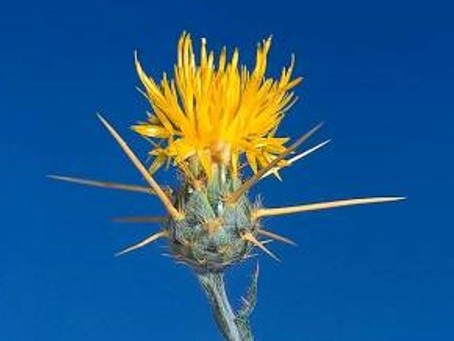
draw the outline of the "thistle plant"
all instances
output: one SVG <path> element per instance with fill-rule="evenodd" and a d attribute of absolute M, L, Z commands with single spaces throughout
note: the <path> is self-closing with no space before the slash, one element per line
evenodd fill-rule
<path fill-rule="evenodd" d="M 141 248 L 159 239 L 166 239 L 171 254 L 177 262 L 186 264 L 195 272 L 212 308 L 217 325 L 224 338 L 230 341 L 251 341 L 253 337 L 249 320 L 257 299 L 258 266 L 240 308 L 235 311 L 229 303 L 223 276 L 226 269 L 250 258 L 255 247 L 277 261 L 278 257 L 265 245 L 272 240 L 294 245 L 291 240 L 263 227 L 262 218 L 345 206 L 389 202 L 404 199 L 400 197 L 378 197 L 358 198 L 274 208 L 263 207 L 259 200 L 250 200 L 249 190 L 265 177 L 272 176 L 280 178 L 280 171 L 319 149 L 330 141 L 324 141 L 296 155 L 296 150 L 320 128 L 321 123 L 289 145 L 290 138 L 277 135 L 277 127 L 296 99 L 292 90 L 302 81 L 300 77 L 293 78 L 294 56 L 289 66 L 283 69 L 278 79 L 266 78 L 267 59 L 272 39 L 263 40 L 257 47 L 255 67 L 251 71 L 239 63 L 239 52 L 235 49 L 229 61 L 224 47 L 216 62 L 214 52 L 208 52 L 205 39 L 201 40 L 200 56 L 196 58 L 190 35 L 184 32 L 178 42 L 178 53 L 173 80 L 164 74 L 159 84 L 147 76 L 135 54 L 135 66 L 143 88 L 142 92 L 151 105 L 151 111 L 144 121 L 132 126 L 133 130 L 151 142 L 149 154 L 153 159 L 151 165 L 146 167 L 117 132 L 102 116 L 98 117 L 145 180 L 146 186 L 132 185 L 53 175 L 54 179 L 107 188 L 140 192 L 157 196 L 164 207 L 166 214 L 159 216 L 126 217 L 119 219 L 126 222 L 158 223 L 160 228 L 144 240 L 121 251 L 119 255 Z M 170 164 L 176 168 L 181 181 L 177 188 L 166 189 L 156 182 L 153 175 L 163 164 Z"/>

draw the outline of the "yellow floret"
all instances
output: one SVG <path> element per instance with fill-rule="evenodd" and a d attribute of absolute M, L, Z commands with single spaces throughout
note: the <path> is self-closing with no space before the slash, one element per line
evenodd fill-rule
<path fill-rule="evenodd" d="M 137 71 L 153 110 L 147 121 L 134 126 L 133 129 L 142 136 L 157 139 L 159 143 L 150 153 L 156 157 L 151 169 L 156 170 L 169 158 L 184 169 L 184 163 L 191 159 L 199 162 L 207 176 L 211 176 L 213 165 L 222 164 L 227 166 L 235 176 L 238 171 L 240 157 L 244 154 L 247 162 L 254 172 L 263 167 L 284 151 L 288 138 L 274 137 L 275 132 L 284 114 L 296 100 L 290 90 L 301 82 L 301 78 L 292 79 L 294 62 L 293 58 L 289 67 L 283 69 L 279 79 L 266 78 L 267 57 L 271 43 L 271 38 L 263 41 L 257 48 L 255 68 L 251 72 L 244 66 L 239 66 L 239 51 L 235 50 L 230 61 L 227 61 L 227 50 L 223 48 L 216 64 L 213 52 L 207 52 L 205 38 L 201 42 L 200 60 L 196 61 L 190 34 L 183 33 L 178 43 L 178 53 L 177 62 L 174 68 L 174 79 L 169 79 L 165 73 L 159 84 L 147 76 L 136 57 Z"/>

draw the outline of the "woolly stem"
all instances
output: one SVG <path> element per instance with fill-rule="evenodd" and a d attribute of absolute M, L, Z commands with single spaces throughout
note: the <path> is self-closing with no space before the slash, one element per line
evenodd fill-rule
<path fill-rule="evenodd" d="M 224 283 L 224 277 L 222 272 L 207 272 L 205 273 L 199 273 L 198 278 L 209 300 L 217 326 L 224 337 L 228 341 L 253 341 L 253 337 L 248 327 L 246 329 L 244 324 L 240 324 L 229 302 Z"/>

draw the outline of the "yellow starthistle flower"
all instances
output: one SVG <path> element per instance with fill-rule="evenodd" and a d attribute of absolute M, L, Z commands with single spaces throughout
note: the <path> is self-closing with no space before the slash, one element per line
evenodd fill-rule
<path fill-rule="evenodd" d="M 134 130 L 141 135 L 159 140 L 161 143 L 150 152 L 157 157 L 150 169 L 154 171 L 169 158 L 185 170 L 188 162 L 200 162 L 206 175 L 211 176 L 214 168 L 219 163 L 227 165 L 236 176 L 238 169 L 241 154 L 246 154 L 247 162 L 254 172 L 266 166 L 278 155 L 286 151 L 284 145 L 289 139 L 285 137 L 274 137 L 275 132 L 284 114 L 294 102 L 294 94 L 289 91 L 302 81 L 301 77 L 292 79 L 294 64 L 293 56 L 289 67 L 283 69 L 279 79 L 267 78 L 265 74 L 267 66 L 267 59 L 271 44 L 271 37 L 257 46 L 255 67 L 252 72 L 239 63 L 239 53 L 236 48 L 229 62 L 226 47 L 222 50 L 217 61 L 213 52 L 208 52 L 205 39 L 201 39 L 200 57 L 198 61 L 195 55 L 190 35 L 184 32 L 179 40 L 177 62 L 174 68 L 174 79 L 169 79 L 165 73 L 159 84 L 146 75 L 137 58 L 135 62 L 137 71 L 153 110 L 147 121 L 134 126 Z"/>
<path fill-rule="evenodd" d="M 226 48 L 221 51 L 217 64 L 213 52 L 208 52 L 203 38 L 198 64 L 194 54 L 190 35 L 184 32 L 178 43 L 178 56 L 174 72 L 175 80 L 169 80 L 165 74 L 159 85 L 145 74 L 136 57 L 136 68 L 152 108 L 148 121 L 132 127 L 140 135 L 157 140 L 149 154 L 156 156 L 150 170 L 145 167 L 118 133 L 104 118 L 99 115 L 101 121 L 146 181 L 147 187 L 61 176 L 50 176 L 56 179 L 94 186 L 153 194 L 159 198 L 168 213 L 163 216 L 122 217 L 116 220 L 125 222 L 160 223 L 160 229 L 143 240 L 119 253 L 123 254 L 143 247 L 161 238 L 166 238 L 170 253 L 177 261 L 188 265 L 197 273 L 199 280 L 211 303 L 217 323 L 225 339 L 232 341 L 253 341 L 249 320 L 256 301 L 258 267 L 240 310 L 234 312 L 229 303 L 224 287 L 223 272 L 226 268 L 251 257 L 251 251 L 256 247 L 273 258 L 279 260 L 265 245 L 270 239 L 294 245 L 291 240 L 263 228 L 261 218 L 339 207 L 395 201 L 403 197 L 383 197 L 359 198 L 275 208 L 262 207 L 259 203 L 252 203 L 247 191 L 263 178 L 317 150 L 329 142 L 325 141 L 297 155 L 292 155 L 320 126 L 315 127 L 289 146 L 284 146 L 289 138 L 274 136 L 283 116 L 294 101 L 292 90 L 302 79 L 292 77 L 294 58 L 288 68 L 284 68 L 279 79 L 266 78 L 265 74 L 271 39 L 264 40 L 257 48 L 256 64 L 251 73 L 245 66 L 239 66 L 239 54 L 236 49 L 228 63 Z M 164 190 L 155 180 L 152 173 L 167 160 L 171 160 L 182 171 L 181 183 L 174 190 Z M 244 158 L 252 170 L 253 175 L 245 180 L 239 173 L 239 162 Z"/>

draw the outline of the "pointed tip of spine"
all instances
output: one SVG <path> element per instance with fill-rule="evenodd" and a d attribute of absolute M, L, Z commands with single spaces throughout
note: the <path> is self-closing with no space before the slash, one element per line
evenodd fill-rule
<path fill-rule="evenodd" d="M 258 229 L 257 233 L 262 235 L 266 237 L 268 237 L 280 242 L 294 246 L 298 246 L 297 245 L 295 242 L 288 238 L 282 236 L 270 231 L 259 228 L 261 229 Z"/>
<path fill-rule="evenodd" d="M 322 148 L 323 147 L 328 144 L 333 140 L 329 139 L 328 139 L 307 150 L 304 151 L 289 159 L 285 160 L 287 162 L 287 166 L 290 166 L 297 161 L 301 160 Z M 273 174 L 281 181 L 283 180 L 282 179 L 279 175 L 279 170 L 280 170 L 284 167 L 281 167 L 277 166 L 276 168 L 272 169 L 265 173 L 262 177 L 262 179 L 272 174 Z"/>
<path fill-rule="evenodd" d="M 109 128 L 110 126 L 110 125 L 104 117 L 98 112 L 95 113 L 95 114 L 99 120 L 103 123 L 103 125 Z"/>
<path fill-rule="evenodd" d="M 161 230 L 163 231 L 158 232 L 131 246 L 115 254 L 115 257 L 117 257 L 125 254 L 143 247 L 159 239 L 160 238 L 167 237 L 169 233 L 165 230 Z"/>
<path fill-rule="evenodd" d="M 409 198 L 405 196 L 401 196 L 399 197 L 392 197 L 389 199 L 391 199 L 395 201 L 406 200 Z"/>
<path fill-rule="evenodd" d="M 269 256 L 279 263 L 281 263 L 281 261 L 279 257 L 278 257 L 273 253 L 266 247 L 265 247 L 263 243 L 256 239 L 250 232 L 247 232 L 243 234 L 242 238 L 247 241 L 259 248 Z"/>
<path fill-rule="evenodd" d="M 376 203 L 384 202 L 388 202 L 399 201 L 406 200 L 407 198 L 408 197 L 400 196 L 387 196 L 385 197 L 381 197 L 373 198 L 371 199 L 376 199 Z"/>

